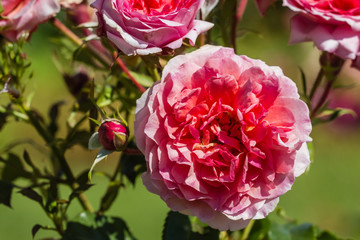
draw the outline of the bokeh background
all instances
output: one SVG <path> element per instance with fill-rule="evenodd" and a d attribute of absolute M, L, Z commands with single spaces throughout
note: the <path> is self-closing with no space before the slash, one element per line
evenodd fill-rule
<path fill-rule="evenodd" d="M 279 206 L 285 210 L 288 216 L 301 222 L 311 222 L 324 229 L 328 229 L 343 238 L 360 239 L 360 122 L 358 118 L 348 116 L 332 123 L 314 126 L 312 134 L 314 149 L 314 158 L 309 171 L 297 179 L 292 190 L 280 198 Z M 269 65 L 280 66 L 286 75 L 295 81 L 301 90 L 299 68 L 303 69 L 310 84 L 314 80 L 319 68 L 318 60 L 320 53 L 311 43 L 288 45 L 291 12 L 277 4 L 270 8 L 265 17 L 260 16 L 253 1 L 249 1 L 242 23 L 241 21 L 237 53 L 264 60 Z M 43 24 L 33 35 L 25 50 L 32 63 L 31 70 L 35 75 L 28 85 L 28 94 L 32 91 L 36 92 L 32 104 L 44 114 L 55 101 L 65 100 L 67 105 L 61 109 L 60 128 L 65 131 L 65 120 L 70 112 L 70 106 L 74 100 L 68 92 L 61 75 L 53 61 L 55 45 L 51 41 L 50 36 L 57 33 L 50 24 Z M 159 197 L 147 192 L 139 178 L 134 187 L 127 183 L 126 189 L 122 189 L 116 201 L 108 214 L 123 218 L 139 240 L 160 240 L 162 228 L 168 209 Z M 12 210 L 0 204 L 0 240 L 20 240 L 31 239 L 31 229 L 36 224 L 51 226 L 51 223 L 37 204 L 14 192 L 12 200 Z M 334 106 L 351 107 L 360 112 L 360 71 L 351 68 L 347 62 L 338 79 L 338 87 L 332 95 L 331 104 Z M 31 138 L 43 145 L 45 144 L 31 127 L 19 122 L 11 122 L 0 133 L 0 149 L 6 148 L 10 142 Z M 89 151 L 75 146 L 66 156 L 75 173 L 79 173 L 91 166 L 97 151 Z M 103 176 L 95 174 L 92 181 L 95 185 L 86 194 L 95 207 L 99 206 L 100 196 L 105 190 L 107 182 Z M 26 148 L 40 164 L 46 165 L 46 155 L 40 150 L 33 149 L 27 143 L 13 149 L 21 153 Z M 114 154 L 97 166 L 97 171 L 113 172 L 120 155 Z M 69 218 L 75 217 L 81 210 L 80 205 L 75 201 L 70 205 Z M 56 233 L 40 230 L 35 239 L 58 235 Z M 69 193 L 69 189 L 65 188 L 61 190 L 65 198 Z M 0 103 L 8 101 L 4 95 L 0 95 Z"/>

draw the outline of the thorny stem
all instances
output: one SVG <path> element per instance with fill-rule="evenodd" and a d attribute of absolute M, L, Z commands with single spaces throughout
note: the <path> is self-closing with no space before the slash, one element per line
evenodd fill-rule
<path fill-rule="evenodd" d="M 309 102 L 311 102 L 312 99 L 322 80 L 324 76 L 324 72 L 323 68 L 321 68 L 317 76 L 313 86 L 310 92 L 309 98 Z"/>
<path fill-rule="evenodd" d="M 54 138 L 41 123 L 37 117 L 33 114 L 31 110 L 27 109 L 23 103 L 19 103 L 18 105 L 23 112 L 23 113 L 27 115 L 29 120 L 34 127 L 40 135 L 51 148 L 52 152 L 59 162 L 61 168 L 65 175 L 67 179 L 68 185 L 74 190 L 79 186 L 78 185 L 74 176 L 64 156 L 64 154 L 54 143 Z M 83 208 L 93 213 L 94 209 L 83 193 L 78 194 L 78 199 Z"/>
<path fill-rule="evenodd" d="M 310 95 L 310 101 L 311 101 L 314 94 L 320 83 L 322 78 L 323 78 L 324 76 L 327 81 L 325 88 L 319 100 L 312 109 L 311 111 L 310 118 L 313 119 L 315 118 L 319 110 L 322 108 L 326 101 L 329 95 L 331 89 L 336 80 L 336 79 L 344 64 L 344 60 L 338 57 L 337 56 L 327 52 L 324 52 L 320 58 L 321 68 L 321 69 L 316 80 L 312 89 L 312 95 Z"/>
<path fill-rule="evenodd" d="M 328 82 L 319 101 L 313 109 L 312 109 L 310 117 L 312 120 L 316 115 L 317 113 L 323 105 L 328 97 L 328 96 L 333 85 L 336 79 L 336 77 L 335 77 L 329 81 Z"/>
<path fill-rule="evenodd" d="M 79 46 L 79 47 L 84 45 L 85 46 L 90 50 L 105 67 L 108 67 L 112 65 L 112 59 L 111 59 L 105 54 L 90 44 L 85 44 L 85 42 L 83 41 L 68 28 L 59 20 L 55 18 L 53 18 L 51 22 L 52 22 L 55 27 L 57 28 L 77 45 Z M 128 70 L 127 68 L 121 60 L 117 56 L 117 54 L 113 54 L 113 55 L 116 60 L 116 62 L 129 78 L 136 86 L 141 92 L 145 92 L 145 90 L 136 80 Z"/>
<path fill-rule="evenodd" d="M 113 54 L 113 55 L 115 59 L 116 62 L 124 72 L 135 85 L 142 93 L 146 91 L 146 89 L 137 82 L 137 81 L 131 74 L 123 62 L 119 57 L 115 51 Z"/>

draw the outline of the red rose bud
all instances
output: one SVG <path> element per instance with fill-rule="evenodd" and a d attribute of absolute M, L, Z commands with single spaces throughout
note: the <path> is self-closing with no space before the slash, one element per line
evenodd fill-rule
<path fill-rule="evenodd" d="M 119 151 L 123 150 L 126 146 L 127 141 L 128 137 L 128 131 L 127 127 L 123 126 L 120 121 L 119 121 L 115 119 L 109 119 L 107 120 L 103 121 L 98 130 L 98 137 L 99 141 L 104 148 L 108 150 Z"/>

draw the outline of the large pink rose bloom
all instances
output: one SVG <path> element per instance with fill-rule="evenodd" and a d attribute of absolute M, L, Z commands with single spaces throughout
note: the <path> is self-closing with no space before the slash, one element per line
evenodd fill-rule
<path fill-rule="evenodd" d="M 334 54 L 344 59 L 349 59 L 356 60 L 360 54 L 360 0 L 283 0 L 283 5 L 289 7 L 292 11 L 300 12 L 292 20 L 291 36 L 290 43 L 296 43 L 306 41 L 313 41 L 320 50 L 326 51 Z M 357 67 L 360 67 L 359 63 Z"/>
<path fill-rule="evenodd" d="M 138 147 L 144 153 L 147 163 L 147 172 L 142 175 L 143 182 L 149 191 L 159 195 L 172 210 L 194 215 L 212 227 L 222 230 L 236 230 L 245 227 L 251 219 L 263 218 L 274 209 L 278 202 L 278 197 L 290 189 L 296 177 L 303 173 L 309 162 L 309 153 L 306 145 L 311 129 L 308 109 L 305 103 L 299 99 L 296 86 L 290 79 L 284 76 L 280 68 L 267 66 L 264 62 L 237 55 L 229 48 L 207 46 L 186 55 L 174 57 L 164 69 L 162 79 L 145 92 L 137 102 L 135 128 L 135 136 Z"/>
<path fill-rule="evenodd" d="M 4 36 L 9 40 L 14 42 L 18 40 L 22 36 L 28 37 L 30 33 L 34 31 L 39 24 L 45 22 L 56 14 L 60 10 L 60 6 L 56 0 L 1 0 L 1 4 L 4 10 L 1 14 L 0 25 L 0 34 Z"/>
<path fill-rule="evenodd" d="M 201 0 L 183 0 L 179 1 L 165 0 L 97 0 L 91 5 L 98 10 L 98 16 L 100 24 L 100 32 L 106 36 L 113 44 L 125 54 L 130 55 L 144 55 L 161 52 L 164 48 L 175 49 L 181 47 L 183 39 L 189 39 L 190 44 L 194 44 L 198 35 L 210 29 L 214 25 L 207 22 L 194 19 L 203 1 Z"/>

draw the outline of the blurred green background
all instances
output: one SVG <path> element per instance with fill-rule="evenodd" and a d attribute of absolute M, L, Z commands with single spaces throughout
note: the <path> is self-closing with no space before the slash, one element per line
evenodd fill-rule
<path fill-rule="evenodd" d="M 314 143 L 315 156 L 309 172 L 303 175 L 296 180 L 292 190 L 280 198 L 279 206 L 284 209 L 289 217 L 304 222 L 311 222 L 344 238 L 360 239 L 360 128 L 360 123 L 352 119 L 351 126 L 345 121 L 319 126 L 315 126 L 311 135 Z M 310 43 L 306 43 L 289 46 L 287 42 L 289 37 L 289 24 L 290 13 L 278 5 L 270 9 L 263 19 L 259 14 L 251 0 L 240 27 L 244 34 L 239 37 L 237 53 L 264 60 L 269 65 L 280 66 L 286 75 L 292 79 L 299 85 L 300 74 L 299 67 L 303 69 L 310 83 L 314 79 L 319 68 L 318 59 L 320 52 Z M 28 83 L 28 89 L 37 91 L 32 103 L 44 114 L 53 102 L 65 100 L 69 106 L 74 101 L 68 92 L 59 72 L 53 63 L 52 56 L 54 47 L 48 37 L 55 31 L 50 24 L 44 24 L 33 35 L 25 50 L 32 63 L 31 69 L 34 73 L 34 78 Z M 139 240 L 156 240 L 161 239 L 161 231 L 168 209 L 165 204 L 159 197 L 147 192 L 139 178 L 134 189 L 129 183 L 126 188 L 121 190 L 119 196 L 108 214 L 121 217 L 126 221 L 132 231 Z M 0 240 L 16 240 L 31 239 L 31 229 L 35 224 L 52 225 L 37 204 L 24 198 L 14 192 L 12 200 L 12 210 L 0 204 Z M 0 133 L 0 149 L 5 148 L 10 141 L 28 138 L 32 138 L 44 145 L 33 129 L 22 123 L 14 122 L 7 125 Z M 340 89 L 336 91 L 351 97 L 355 105 L 360 102 L 360 72 L 350 68 L 348 62 L 339 77 L 339 83 L 346 85 L 351 84 L 352 89 Z M 74 171 L 78 173 L 90 167 L 97 151 L 88 151 L 75 146 L 66 156 Z M 100 196 L 105 190 L 107 182 L 103 176 L 95 175 L 92 180 L 95 185 L 86 194 L 96 208 L 99 204 Z M 111 172 L 115 167 L 119 156 L 115 154 L 97 166 L 97 170 Z M 45 155 L 25 144 L 14 149 L 20 153 L 26 148 L 42 165 L 46 159 Z M 80 205 L 75 201 L 70 205 L 69 218 L 75 217 L 81 210 Z M 56 236 L 56 233 L 40 230 L 36 239 L 52 236 Z M 69 107 L 63 107 L 60 113 L 65 120 L 70 111 Z M 0 94 L 0 103 L 6 102 L 6 97 Z M 66 197 L 69 191 L 65 188 L 61 190 Z M 65 130 L 65 122 L 59 124 Z"/>

